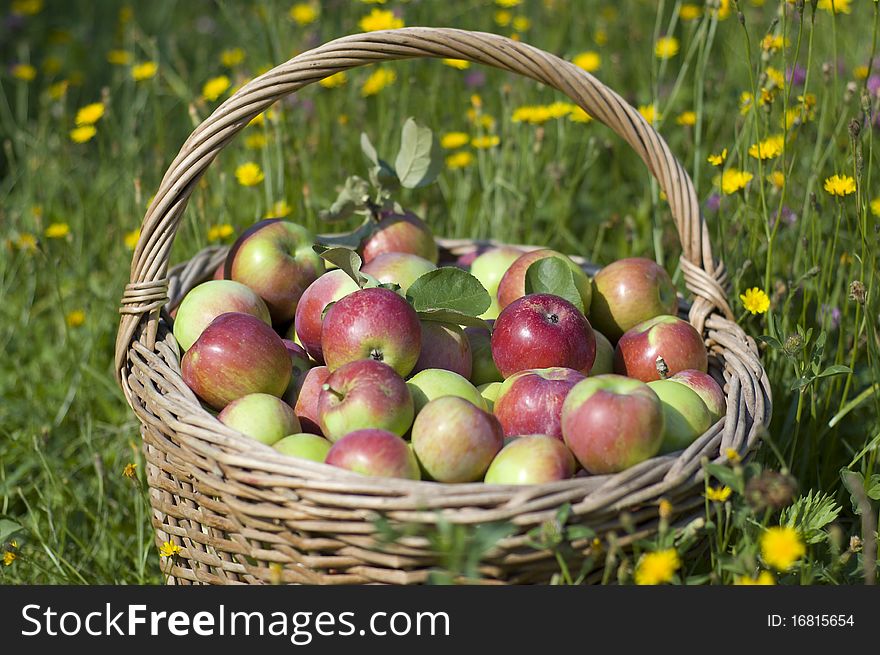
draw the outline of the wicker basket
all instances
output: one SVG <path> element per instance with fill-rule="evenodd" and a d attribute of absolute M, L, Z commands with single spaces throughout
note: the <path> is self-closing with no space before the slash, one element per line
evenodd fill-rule
<path fill-rule="evenodd" d="M 570 523 L 590 526 L 600 535 L 616 530 L 624 544 L 656 531 L 659 499 L 671 501 L 674 521 L 684 522 L 701 510 L 703 486 L 701 460 L 726 461 L 729 448 L 744 456 L 754 449 L 771 413 L 770 387 L 753 342 L 734 321 L 726 299 L 724 266 L 713 259 L 709 237 L 690 178 L 659 135 L 630 105 L 592 76 L 569 62 L 530 46 L 497 35 L 441 28 L 409 28 L 343 37 L 302 54 L 251 81 L 227 100 L 191 134 L 170 166 L 144 218 L 123 300 L 115 357 L 116 373 L 127 400 L 141 422 L 157 544 L 170 540 L 182 549 L 166 568 L 169 583 L 421 583 L 438 562 L 427 538 L 417 533 L 388 544 L 379 539 L 378 517 L 394 525 L 470 524 L 504 521 L 515 526 L 514 534 L 499 541 L 480 564 L 484 580 L 513 583 L 547 582 L 558 566 L 552 553 L 530 547 L 527 532 L 554 518 L 561 505 L 571 504 Z M 727 415 L 683 452 L 657 457 L 615 475 L 581 477 L 560 482 L 523 487 L 433 483 L 374 478 L 282 455 L 223 425 L 204 409 L 181 379 L 179 349 L 171 333 L 167 310 L 195 285 L 209 278 L 226 251 L 212 247 L 168 272 L 169 255 L 181 216 L 195 185 L 221 149 L 257 115 L 279 99 L 337 72 L 381 61 L 418 57 L 459 58 L 520 74 L 562 91 L 597 120 L 612 128 L 640 155 L 666 194 L 682 245 L 681 269 L 693 298 L 686 318 L 704 335 L 714 374 L 723 381 L 728 403 Z M 588 557 L 592 542 L 574 543 L 575 559 Z M 440 241 L 447 251 L 461 252 L 474 244 Z M 628 530 L 620 527 L 624 512 Z"/>

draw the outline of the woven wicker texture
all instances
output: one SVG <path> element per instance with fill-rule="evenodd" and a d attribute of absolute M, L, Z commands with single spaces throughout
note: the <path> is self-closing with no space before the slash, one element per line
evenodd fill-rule
<path fill-rule="evenodd" d="M 428 539 L 417 531 L 388 545 L 380 541 L 376 521 L 379 516 L 394 524 L 510 522 L 517 530 L 490 550 L 479 571 L 487 580 L 513 583 L 546 582 L 558 567 L 552 553 L 529 547 L 526 532 L 553 518 L 561 504 L 571 503 L 571 522 L 588 525 L 601 534 L 616 530 L 623 545 L 655 531 L 659 498 L 669 499 L 680 522 L 702 506 L 702 459 L 725 461 L 728 448 L 745 457 L 756 445 L 771 413 L 770 387 L 753 342 L 734 321 L 726 297 L 724 266 L 713 259 L 709 237 L 690 178 L 654 129 L 624 100 L 582 69 L 536 48 L 496 35 L 437 28 L 406 28 L 344 37 L 297 56 L 240 88 L 192 133 L 168 169 L 144 219 L 120 309 L 122 316 L 116 346 L 116 373 L 127 400 L 141 421 L 157 544 L 169 540 L 181 546 L 182 552 L 167 568 L 170 583 L 226 583 L 291 582 L 336 584 L 377 582 L 422 583 L 438 561 Z M 221 149 L 258 114 L 279 99 L 339 71 L 382 61 L 418 57 L 464 59 L 520 74 L 559 90 L 619 135 L 639 154 L 666 194 L 682 245 L 681 265 L 686 285 L 693 297 L 687 317 L 706 339 L 712 372 L 725 386 L 728 414 L 683 452 L 654 458 L 617 475 L 582 477 L 550 484 L 516 487 L 469 484 L 452 485 L 372 478 L 282 455 L 226 427 L 201 407 L 180 376 L 180 356 L 167 313 L 191 287 L 209 278 L 226 251 L 213 247 L 169 271 L 169 255 L 182 213 L 196 184 Z M 475 247 L 471 242 L 440 241 L 447 255 Z M 574 543 L 578 559 L 590 554 L 591 543 Z M 625 512 L 630 531 L 621 530 L 621 512 Z"/>

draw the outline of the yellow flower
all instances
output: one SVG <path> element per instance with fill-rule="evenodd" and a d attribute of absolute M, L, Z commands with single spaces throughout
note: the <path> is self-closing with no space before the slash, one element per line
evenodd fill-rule
<path fill-rule="evenodd" d="M 281 200 L 274 203 L 266 212 L 262 218 L 283 218 L 289 215 L 292 211 L 292 209 L 286 200 Z"/>
<path fill-rule="evenodd" d="M 784 135 L 772 135 L 766 139 L 749 147 L 748 153 L 751 157 L 762 160 L 772 159 L 778 156 L 782 153 L 784 146 Z"/>
<path fill-rule="evenodd" d="M 729 17 L 731 11 L 730 0 L 721 0 L 718 7 L 717 12 L 717 16 L 719 20 L 723 20 Z"/>
<path fill-rule="evenodd" d="M 392 69 L 381 67 L 375 70 L 367 79 L 364 83 L 361 89 L 361 95 L 364 97 L 375 95 L 396 81 L 396 74 Z"/>
<path fill-rule="evenodd" d="M 215 101 L 230 88 L 230 79 L 224 75 L 209 79 L 202 88 L 202 94 L 207 101 Z"/>
<path fill-rule="evenodd" d="M 394 11 L 375 8 L 368 15 L 363 17 L 359 22 L 359 27 L 365 32 L 402 28 L 404 25 L 404 20 L 395 16 Z"/>
<path fill-rule="evenodd" d="M 265 112 L 260 112 L 262 113 L 256 115 L 254 118 L 249 121 L 248 126 L 263 126 L 265 123 Z"/>
<path fill-rule="evenodd" d="M 676 571 L 680 568 L 681 564 L 678 554 L 674 548 L 644 554 L 640 559 L 636 568 L 634 577 L 636 585 L 657 585 L 672 581 Z"/>
<path fill-rule="evenodd" d="M 446 166 L 451 170 L 457 170 L 468 166 L 473 162 L 474 158 L 473 154 L 467 151 L 458 151 L 446 157 Z"/>
<path fill-rule="evenodd" d="M 725 451 L 725 455 L 730 462 L 735 463 L 739 463 L 742 459 L 739 453 L 736 449 L 732 448 L 727 448 Z"/>
<path fill-rule="evenodd" d="M 35 252 L 37 247 L 37 239 L 32 233 L 21 233 L 18 237 L 15 244 L 19 250 L 31 252 Z"/>
<path fill-rule="evenodd" d="M 220 59 L 221 64 L 226 67 L 232 68 L 238 65 L 244 61 L 246 54 L 242 48 L 236 47 L 237 48 L 228 49 L 221 52 Z"/>
<path fill-rule="evenodd" d="M 715 488 L 711 487 L 706 490 L 705 496 L 709 501 L 718 502 L 723 502 L 727 501 L 733 491 L 730 487 L 725 485 L 725 486 Z"/>
<path fill-rule="evenodd" d="M 235 175 L 239 183 L 243 186 L 254 186 L 263 181 L 264 175 L 259 165 L 254 162 L 247 162 L 237 167 L 235 171 Z"/>
<path fill-rule="evenodd" d="M 522 32 L 528 30 L 531 26 L 531 20 L 525 16 L 515 16 L 512 21 L 512 28 L 518 32 Z"/>
<path fill-rule="evenodd" d="M 658 39 L 655 45 L 655 54 L 657 58 L 665 60 L 673 57 L 678 54 L 680 48 L 678 39 L 672 36 L 663 36 Z"/>
<path fill-rule="evenodd" d="M 140 229 L 138 228 L 128 232 L 124 235 L 124 244 L 128 250 L 134 250 L 138 241 L 140 237 Z"/>
<path fill-rule="evenodd" d="M 767 180 L 777 189 L 782 189 L 785 182 L 785 178 L 784 174 L 780 171 L 774 171 L 767 175 Z"/>
<path fill-rule="evenodd" d="M 130 52 L 120 49 L 113 49 L 107 53 L 106 58 L 109 64 L 124 66 L 130 64 L 132 57 Z"/>
<path fill-rule="evenodd" d="M 264 148 L 267 144 L 268 140 L 265 134 L 261 132 L 257 132 L 246 136 L 244 140 L 245 147 L 249 149 L 258 150 Z"/>
<path fill-rule="evenodd" d="M 68 312 L 65 318 L 66 324 L 71 328 L 77 328 L 83 325 L 85 321 L 86 317 L 85 313 L 82 309 L 79 309 Z"/>
<path fill-rule="evenodd" d="M 568 116 L 569 120 L 576 122 L 586 123 L 592 121 L 592 117 L 582 108 L 579 106 L 574 106 Z"/>
<path fill-rule="evenodd" d="M 754 578 L 749 576 L 738 576 L 735 580 L 735 585 L 757 585 L 764 586 L 775 585 L 775 577 L 768 571 L 764 570 L 759 573 L 757 577 Z"/>
<path fill-rule="evenodd" d="M 696 113 L 693 111 L 685 111 L 680 114 L 676 119 L 676 124 L 684 126 L 692 126 L 696 124 Z"/>
<path fill-rule="evenodd" d="M 771 80 L 776 88 L 781 89 L 784 87 L 785 80 L 784 73 L 780 70 L 773 67 L 767 67 L 765 72 L 769 80 Z"/>
<path fill-rule="evenodd" d="M 118 14 L 118 19 L 120 23 L 124 24 L 130 22 L 133 17 L 134 13 L 132 7 L 127 5 L 120 8 Z"/>
<path fill-rule="evenodd" d="M 318 16 L 318 11 L 315 6 L 309 3 L 299 3 L 294 5 L 293 5 L 289 11 L 289 15 L 291 19 L 301 26 L 304 26 L 310 24 L 316 20 Z"/>
<path fill-rule="evenodd" d="M 36 15 L 42 10 L 44 4 L 43 0 L 13 0 L 11 7 L 11 13 L 15 15 L 22 16 Z"/>
<path fill-rule="evenodd" d="M 768 565 L 780 571 L 786 571 L 793 567 L 806 553 L 805 545 L 797 531 L 790 527 L 777 526 L 766 529 L 760 539 L 761 557 Z"/>
<path fill-rule="evenodd" d="M 740 295 L 740 299 L 745 309 L 752 314 L 763 314 L 770 308 L 770 301 L 768 295 L 758 287 L 754 287 L 747 290 Z"/>
<path fill-rule="evenodd" d="M 501 139 L 496 135 L 485 135 L 487 136 L 474 137 L 471 141 L 472 146 L 477 149 L 486 149 L 494 147 L 498 145 Z"/>
<path fill-rule="evenodd" d="M 451 133 L 446 133 L 441 136 L 441 147 L 445 149 L 456 149 L 465 145 L 469 142 L 470 138 L 468 134 L 463 132 L 449 132 Z"/>
<path fill-rule="evenodd" d="M 660 518 L 668 519 L 672 515 L 673 509 L 673 505 L 668 499 L 664 498 L 659 501 L 658 507 L 658 511 Z"/>
<path fill-rule="evenodd" d="M 754 97 L 752 93 L 748 92 L 743 92 L 740 96 L 740 113 L 743 115 L 747 114 L 751 109 L 754 101 Z"/>
<path fill-rule="evenodd" d="M 207 237 L 209 242 L 216 242 L 231 237 L 234 233 L 234 228 L 228 224 L 220 224 L 222 225 L 213 226 L 208 230 Z M 260 173 L 261 177 L 262 173 Z"/>
<path fill-rule="evenodd" d="M 62 61 L 60 58 L 53 56 L 46 56 L 41 63 L 42 70 L 49 75 L 53 75 L 59 72 L 62 67 Z"/>
<path fill-rule="evenodd" d="M 11 551 L 5 551 L 3 555 L 3 562 L 4 566 L 11 566 L 17 557 L 15 553 Z"/>
<path fill-rule="evenodd" d="M 160 556 L 167 558 L 172 558 L 178 555 L 182 550 L 180 546 L 169 541 L 165 541 L 162 545 L 160 549 Z"/>
<path fill-rule="evenodd" d="M 125 477 L 131 479 L 136 479 L 136 463 L 128 463 L 124 468 L 122 474 Z"/>
<path fill-rule="evenodd" d="M 831 195 L 842 197 L 854 193 L 856 190 L 855 180 L 850 176 L 846 175 L 841 176 L 836 174 L 824 180 L 824 189 Z"/>
<path fill-rule="evenodd" d="M 470 66 L 470 62 L 466 60 L 461 59 L 443 58 L 442 63 L 448 66 L 455 68 L 459 70 L 467 70 Z"/>
<path fill-rule="evenodd" d="M 78 111 L 75 118 L 75 122 L 77 126 L 86 125 L 94 125 L 104 114 L 105 109 L 103 103 L 98 102 L 96 103 L 92 103 L 81 108 Z"/>
<path fill-rule="evenodd" d="M 54 100 L 58 100 L 62 98 L 66 93 L 70 83 L 66 80 L 62 80 L 53 84 L 48 87 L 48 94 L 50 98 Z"/>
<path fill-rule="evenodd" d="M 649 105 L 639 105 L 638 110 L 642 116 L 649 124 L 654 125 L 661 117 L 659 113 L 658 113 L 654 104 Z"/>
<path fill-rule="evenodd" d="M 735 169 L 730 169 L 723 172 L 720 179 L 721 188 L 723 193 L 729 195 L 745 188 L 748 183 L 753 179 L 753 175 L 748 172 Z"/>
<path fill-rule="evenodd" d="M 830 13 L 837 14 L 843 13 L 844 14 L 850 14 L 851 12 L 850 4 L 851 0 L 819 0 L 817 7 Z"/>
<path fill-rule="evenodd" d="M 766 34 L 761 42 L 761 46 L 764 51 L 773 53 L 781 49 L 788 44 L 788 40 L 781 35 Z"/>
<path fill-rule="evenodd" d="M 601 57 L 596 51 L 586 51 L 574 56 L 573 63 L 577 66 L 588 72 L 594 72 L 600 68 L 601 64 Z"/>
<path fill-rule="evenodd" d="M 517 6 L 521 4 L 522 0 L 495 0 L 495 4 L 500 7 L 508 8 L 512 8 Z"/>
<path fill-rule="evenodd" d="M 698 5 L 690 3 L 686 3 L 681 6 L 679 12 L 679 18 L 683 21 L 690 21 L 698 19 L 702 14 L 702 8 Z"/>
<path fill-rule="evenodd" d="M 860 80 L 866 80 L 870 72 L 869 67 L 865 65 L 861 65 L 854 68 L 853 73 L 855 79 Z"/>
<path fill-rule="evenodd" d="M 68 223 L 60 223 L 56 222 L 51 224 L 45 229 L 44 234 L 47 238 L 53 239 L 58 238 L 64 238 L 70 233 L 70 229 Z"/>
<path fill-rule="evenodd" d="M 340 87 L 347 83 L 347 74 L 343 70 L 319 81 L 319 83 L 322 87 L 330 89 Z"/>
<path fill-rule="evenodd" d="M 506 27 L 511 23 L 512 19 L 512 14 L 508 11 L 504 10 L 500 10 L 494 13 L 494 20 L 497 25 L 501 27 Z"/>
<path fill-rule="evenodd" d="M 83 143 L 88 141 L 96 135 L 96 128 L 92 125 L 85 125 L 71 130 L 70 135 L 71 140 L 77 143 Z"/>
<path fill-rule="evenodd" d="M 12 67 L 11 72 L 14 77 L 20 80 L 28 82 L 33 80 L 36 76 L 37 71 L 34 67 L 28 64 L 17 64 Z"/>
<path fill-rule="evenodd" d="M 149 80 L 155 76 L 158 68 L 157 63 L 152 61 L 147 61 L 134 65 L 131 69 L 131 75 L 133 80 L 137 82 Z"/>
<path fill-rule="evenodd" d="M 873 199 L 870 203 L 870 208 L 873 215 L 880 217 L 880 197 Z"/>
<path fill-rule="evenodd" d="M 471 108 L 466 113 L 469 121 L 476 126 L 483 129 L 490 130 L 494 129 L 495 123 L 495 119 L 491 115 L 479 113 L 475 109 Z"/>

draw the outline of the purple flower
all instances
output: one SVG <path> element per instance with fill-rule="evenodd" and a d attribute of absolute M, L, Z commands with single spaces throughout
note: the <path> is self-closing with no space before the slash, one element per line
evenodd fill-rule
<path fill-rule="evenodd" d="M 717 212 L 720 208 L 721 202 L 721 198 L 720 194 L 716 193 L 712 193 L 706 200 L 704 205 L 706 210 L 712 212 Z"/>
<path fill-rule="evenodd" d="M 871 95 L 880 95 L 880 75 L 871 75 L 867 81 L 867 89 Z"/>
<path fill-rule="evenodd" d="M 469 88 L 473 89 L 482 87 L 486 81 L 486 76 L 484 71 L 480 70 L 474 70 L 467 73 L 465 77 L 465 85 Z"/>
<path fill-rule="evenodd" d="M 819 318 L 820 322 L 824 322 L 826 318 L 830 320 L 830 327 L 833 331 L 838 328 L 841 320 L 841 310 L 837 307 L 831 307 L 828 305 L 823 303 L 819 310 Z"/>
<path fill-rule="evenodd" d="M 801 86 L 805 83 L 806 77 L 806 69 L 799 64 L 795 64 L 794 67 L 789 66 L 786 71 L 786 79 L 790 85 L 797 86 Z"/>

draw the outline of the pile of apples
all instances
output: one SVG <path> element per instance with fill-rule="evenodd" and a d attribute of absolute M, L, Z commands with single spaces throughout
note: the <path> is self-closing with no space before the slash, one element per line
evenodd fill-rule
<path fill-rule="evenodd" d="M 329 257 L 310 232 L 296 223 L 274 219 L 259 222 L 240 235 L 213 279 L 192 289 L 173 312 L 173 332 L 182 350 L 182 379 L 221 422 L 283 453 L 370 475 L 455 483 L 535 484 L 582 475 L 616 473 L 654 456 L 684 449 L 726 413 L 724 392 L 707 371 L 707 352 L 699 332 L 677 316 L 678 301 L 672 280 L 662 267 L 644 258 L 621 259 L 605 267 L 592 279 L 568 257 L 551 249 L 524 251 L 510 247 L 491 248 L 454 262 L 454 271 L 437 267 L 439 249 L 427 224 L 409 211 L 383 211 L 351 250 Z M 454 298 L 457 293 L 488 296 L 492 303 L 478 317 L 422 307 L 410 290 L 425 289 L 432 282 Z M 542 292 L 563 280 L 558 294 Z"/>

